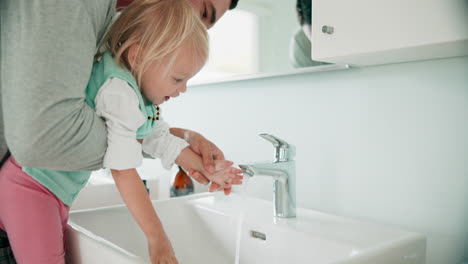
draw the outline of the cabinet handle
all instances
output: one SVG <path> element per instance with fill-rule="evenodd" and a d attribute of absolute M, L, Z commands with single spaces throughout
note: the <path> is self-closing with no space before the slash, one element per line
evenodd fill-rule
<path fill-rule="evenodd" d="M 334 28 L 330 26 L 324 25 L 322 28 L 322 32 L 328 34 L 333 34 L 334 32 Z"/>

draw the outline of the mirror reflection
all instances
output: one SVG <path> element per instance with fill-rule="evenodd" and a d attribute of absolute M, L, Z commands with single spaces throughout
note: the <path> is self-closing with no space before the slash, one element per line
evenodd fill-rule
<path fill-rule="evenodd" d="M 207 64 L 199 74 L 193 78 L 193 84 L 207 81 L 220 80 L 235 76 L 245 75 L 248 79 L 248 75 L 263 73 L 278 73 L 292 70 L 296 68 L 318 66 L 326 63 L 311 60 L 310 26 L 311 22 L 311 0 L 240 0 L 237 8 L 226 13 L 209 32 L 210 36 L 210 58 Z"/>

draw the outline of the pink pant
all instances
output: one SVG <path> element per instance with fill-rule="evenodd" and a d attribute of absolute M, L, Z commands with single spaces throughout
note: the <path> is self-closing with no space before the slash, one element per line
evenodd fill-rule
<path fill-rule="evenodd" d="M 46 264 L 65 263 L 64 236 L 69 214 L 69 208 L 51 192 L 25 173 L 11 156 L 0 170 L 0 228 L 6 231 L 16 260 L 20 264 Z"/>

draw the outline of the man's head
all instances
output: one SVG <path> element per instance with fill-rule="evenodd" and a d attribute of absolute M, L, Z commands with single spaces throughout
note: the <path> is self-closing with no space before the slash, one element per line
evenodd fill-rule
<path fill-rule="evenodd" d="M 301 26 L 306 25 L 311 25 L 311 0 L 297 0 L 296 7 L 297 14 L 299 22 Z"/>
<path fill-rule="evenodd" d="M 228 9 L 231 10 L 237 6 L 238 0 L 189 0 L 189 1 L 199 14 L 203 22 L 207 28 L 211 28 Z"/>
<path fill-rule="evenodd" d="M 239 0 L 188 0 L 195 9 L 200 16 L 200 17 L 207 28 L 211 28 L 228 9 L 230 10 L 234 9 L 237 5 Z M 134 0 L 117 0 L 117 11 L 124 8 Z"/>
<path fill-rule="evenodd" d="M 297 0 L 296 7 L 297 15 L 299 23 L 301 26 L 304 32 L 309 39 L 311 39 L 311 0 Z"/>

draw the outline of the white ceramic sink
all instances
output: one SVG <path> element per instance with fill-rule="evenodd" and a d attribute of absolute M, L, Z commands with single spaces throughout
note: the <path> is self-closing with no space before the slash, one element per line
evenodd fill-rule
<path fill-rule="evenodd" d="M 304 209 L 297 209 L 297 218 L 285 219 L 273 219 L 272 202 L 233 194 L 227 197 L 220 193 L 203 193 L 185 197 L 153 202 L 181 264 L 201 263 L 206 264 L 236 263 L 236 245 L 239 244 L 239 262 L 243 264 L 276 263 L 292 263 L 379 264 L 424 264 L 425 260 L 426 239 L 419 234 L 387 226 L 340 217 Z M 102 208 L 72 212 L 70 216 L 70 248 L 68 253 L 75 263 L 148 263 L 146 239 L 124 206 L 115 206 Z M 239 243 L 237 241 L 239 225 L 241 230 Z M 243 218 L 239 221 L 241 213 Z"/>

